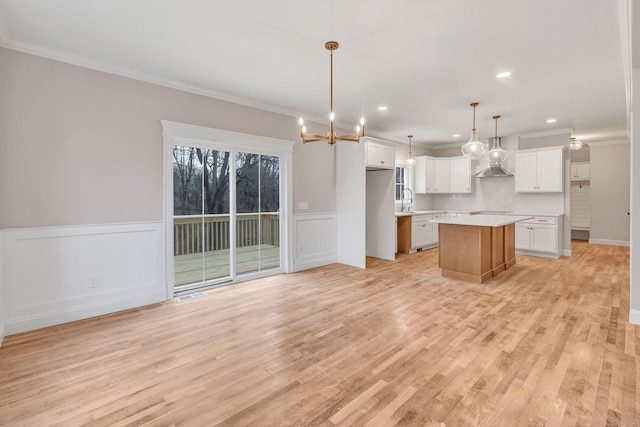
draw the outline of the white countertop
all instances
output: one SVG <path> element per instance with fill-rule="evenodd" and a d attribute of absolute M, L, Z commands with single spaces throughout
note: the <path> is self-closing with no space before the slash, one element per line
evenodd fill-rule
<path fill-rule="evenodd" d="M 402 216 L 409 216 L 425 214 L 448 213 L 465 214 L 469 214 L 472 212 L 478 212 L 476 211 L 467 211 L 445 210 L 419 210 L 420 211 L 397 212 L 399 211 L 395 212 L 395 217 Z"/>
<path fill-rule="evenodd" d="M 473 215 L 454 218 L 433 219 L 429 221 L 435 223 L 449 224 L 464 225 L 479 226 L 498 227 L 534 218 L 531 216 L 500 215 L 486 215 L 481 214 L 477 215 Z"/>

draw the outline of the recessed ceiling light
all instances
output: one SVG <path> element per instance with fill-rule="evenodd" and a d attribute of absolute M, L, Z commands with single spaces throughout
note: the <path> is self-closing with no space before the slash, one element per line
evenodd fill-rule
<path fill-rule="evenodd" d="M 503 78 L 507 77 L 511 75 L 511 72 L 507 71 L 499 73 L 495 76 L 498 78 Z"/>
<path fill-rule="evenodd" d="M 453 134 L 452 137 L 456 138 L 460 137 L 460 134 Z"/>
<path fill-rule="evenodd" d="M 380 111 L 384 111 L 387 110 L 387 106 L 379 106 L 377 109 Z"/>
<path fill-rule="evenodd" d="M 551 119 L 547 119 L 546 122 L 547 123 L 554 123 L 558 120 L 554 118 L 549 118 Z"/>

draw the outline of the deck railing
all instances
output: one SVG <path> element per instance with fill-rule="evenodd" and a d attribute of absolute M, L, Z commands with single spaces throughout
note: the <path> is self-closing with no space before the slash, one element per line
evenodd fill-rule
<path fill-rule="evenodd" d="M 202 252 L 229 249 L 230 239 L 229 214 L 219 215 L 191 216 L 174 216 L 174 255 L 183 255 Z M 280 218 L 278 213 L 264 213 L 260 214 L 236 214 L 236 246 L 241 247 L 265 244 L 279 246 L 280 232 L 279 228 Z"/>

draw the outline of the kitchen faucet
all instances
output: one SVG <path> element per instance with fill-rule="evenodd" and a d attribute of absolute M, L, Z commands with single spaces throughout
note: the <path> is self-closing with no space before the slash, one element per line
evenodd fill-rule
<path fill-rule="evenodd" d="M 411 189 L 409 188 L 404 188 L 402 192 L 401 203 L 401 212 L 404 212 L 404 208 L 403 204 L 404 200 L 404 195 L 406 191 L 409 191 L 410 195 L 410 205 L 414 204 L 413 203 L 413 194 Z"/>

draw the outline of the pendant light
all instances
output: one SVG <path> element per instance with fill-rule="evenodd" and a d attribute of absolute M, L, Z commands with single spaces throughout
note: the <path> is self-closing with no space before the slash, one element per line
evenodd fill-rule
<path fill-rule="evenodd" d="M 497 122 L 501 116 L 497 115 L 492 117 L 495 121 L 495 136 L 492 140 L 492 148 L 487 153 L 489 167 L 473 175 L 478 178 L 499 177 L 507 177 L 512 175 L 508 170 L 504 169 L 501 165 L 506 159 L 508 155 L 507 151 L 501 148 L 500 143 L 500 137 L 498 137 Z"/>
<path fill-rule="evenodd" d="M 500 143 L 500 139 L 498 136 L 497 126 L 498 120 L 501 116 L 497 115 L 492 117 L 495 121 L 495 136 L 493 139 L 493 144 L 491 150 L 488 151 L 489 166 L 500 166 L 506 159 L 508 155 L 507 151 L 501 148 Z"/>
<path fill-rule="evenodd" d="M 409 143 L 409 149 L 408 158 L 405 163 L 406 163 L 407 166 L 412 167 L 416 162 L 412 155 L 412 148 L 411 150 L 412 145 L 412 141 L 413 135 L 408 135 Z"/>
<path fill-rule="evenodd" d="M 575 140 L 577 139 L 575 137 L 571 137 L 571 141 L 569 145 L 570 149 L 573 150 L 579 150 L 582 148 L 583 144 L 583 142 L 579 140 Z"/>
<path fill-rule="evenodd" d="M 477 160 L 481 158 L 486 152 L 488 148 L 488 145 L 479 141 L 476 136 L 475 113 L 476 106 L 480 104 L 476 102 L 470 104 L 473 108 L 473 123 L 472 134 L 470 140 L 460 148 L 464 156 L 473 160 Z"/>

